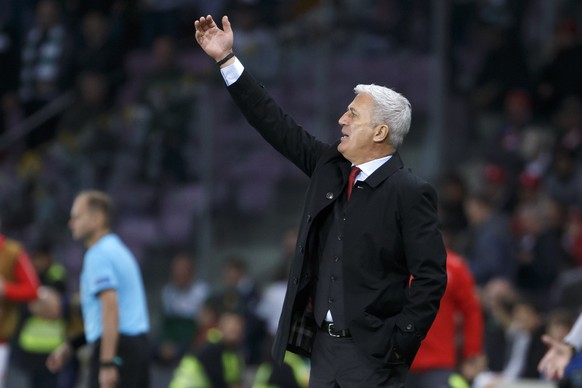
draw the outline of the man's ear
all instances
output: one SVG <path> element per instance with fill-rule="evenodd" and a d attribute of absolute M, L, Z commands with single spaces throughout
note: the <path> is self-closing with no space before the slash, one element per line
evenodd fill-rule
<path fill-rule="evenodd" d="M 94 221 L 92 221 L 101 227 L 107 226 L 105 224 L 105 216 L 103 213 L 96 211 L 94 211 L 92 217 Z"/>
<path fill-rule="evenodd" d="M 373 140 L 378 143 L 386 142 L 389 134 L 389 127 L 384 124 L 380 124 L 382 125 L 377 125 L 374 129 L 374 135 Z"/>

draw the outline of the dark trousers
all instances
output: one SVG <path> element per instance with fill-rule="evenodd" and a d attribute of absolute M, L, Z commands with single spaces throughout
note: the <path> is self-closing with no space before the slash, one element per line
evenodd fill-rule
<path fill-rule="evenodd" d="M 44 370 L 41 370 L 31 373 L 30 378 L 30 387 L 35 388 L 58 388 L 58 375 L 51 372 L 47 369 Z"/>
<path fill-rule="evenodd" d="M 121 388 L 150 388 L 150 351 L 148 337 L 144 334 L 135 336 L 121 335 L 119 337 L 117 355 L 122 360 L 122 364 L 119 368 L 119 381 L 117 386 Z M 90 361 L 89 380 L 89 388 L 99 388 L 99 377 L 100 339 L 94 345 Z"/>
<path fill-rule="evenodd" d="M 382 365 L 366 357 L 357 347 L 351 337 L 340 338 L 332 337 L 326 331 L 319 329 L 316 334 L 311 355 L 311 370 L 309 388 L 334 388 L 338 387 L 345 388 L 364 388 L 381 387 L 404 388 L 408 369 L 404 364 L 398 365 Z"/>
<path fill-rule="evenodd" d="M 24 350 L 18 346 L 13 346 L 11 350 L 13 350 L 12 355 L 12 360 L 24 374 L 28 376 L 28 388 L 58 388 L 58 377 L 60 374 L 55 374 L 49 371 L 46 366 L 46 362 L 48 355 L 47 353 L 39 353 L 29 352 Z"/>
<path fill-rule="evenodd" d="M 453 369 L 433 369 L 433 370 L 422 372 L 410 372 L 407 379 L 406 388 L 450 388 L 449 380 L 453 372 Z"/>

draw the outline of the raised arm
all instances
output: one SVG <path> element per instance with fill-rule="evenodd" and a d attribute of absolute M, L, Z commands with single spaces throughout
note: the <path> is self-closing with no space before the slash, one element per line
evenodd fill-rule
<path fill-rule="evenodd" d="M 223 16 L 222 20 L 223 30 L 221 30 L 213 19 L 209 14 L 208 16 L 200 18 L 194 22 L 196 40 L 205 53 L 214 59 L 217 63 L 223 60 L 232 53 L 232 49 L 234 40 L 233 32 L 229 20 L 227 16 Z M 234 55 L 226 61 L 221 63 L 221 67 L 231 65 L 234 61 Z"/>
<path fill-rule="evenodd" d="M 232 50 L 234 40 L 232 28 L 227 16 L 222 17 L 223 30 L 218 27 L 211 15 L 194 20 L 196 40 L 205 53 L 216 61 L 222 70 L 221 71 L 229 92 L 248 122 L 260 133 L 263 138 L 285 157 L 291 161 L 310 177 L 315 167 L 317 162 L 324 151 L 329 149 L 329 145 L 320 142 L 307 132 L 282 110 L 267 92 L 266 88 L 252 77 L 235 57 Z"/>

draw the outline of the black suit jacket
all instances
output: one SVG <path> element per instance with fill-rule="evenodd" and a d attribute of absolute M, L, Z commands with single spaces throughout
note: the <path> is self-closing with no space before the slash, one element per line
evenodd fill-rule
<path fill-rule="evenodd" d="M 400 155 L 396 154 L 364 181 L 357 183 L 346 209 L 346 218 L 343 239 L 344 252 L 343 256 L 344 294 L 346 322 L 356 344 L 367 356 L 385 365 L 392 363 L 410 363 L 433 321 L 446 286 L 446 254 L 438 225 L 436 192 L 431 186 L 404 168 Z M 316 242 L 323 213 L 343 196 L 351 163 L 337 151 L 337 143 L 330 145 L 319 141 L 305 131 L 276 104 L 261 85 L 246 70 L 235 83 L 228 87 L 230 94 L 251 125 L 276 149 L 310 177 L 294 258 L 291 265 L 287 292 L 276 338 L 273 347 L 273 357 L 281 363 L 286 349 L 308 355 L 315 330 L 314 321 L 306 307 L 319 259 Z"/>

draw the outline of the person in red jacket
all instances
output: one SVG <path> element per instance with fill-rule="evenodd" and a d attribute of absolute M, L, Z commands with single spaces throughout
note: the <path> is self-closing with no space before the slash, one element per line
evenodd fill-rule
<path fill-rule="evenodd" d="M 37 290 L 39 286 L 39 281 L 29 258 L 25 250 L 18 242 L 6 238 L 0 233 L 0 388 L 4 388 L 4 382 L 9 355 L 9 342 L 18 324 L 18 318 L 17 303 L 26 302 L 33 300 L 37 298 Z"/>
<path fill-rule="evenodd" d="M 421 346 L 411 367 L 407 382 L 407 386 L 418 388 L 436 388 L 453 386 L 449 381 L 457 368 L 469 375 L 473 375 L 485 367 L 486 361 L 483 352 L 483 317 L 480 303 L 477 296 L 473 277 L 468 266 L 463 259 L 447 248 L 447 268 L 448 284 L 435 320 Z M 459 366 L 457 358 L 458 351 L 457 347 L 459 334 L 462 336 L 462 359 Z M 461 332 L 459 332 L 459 318 L 461 318 Z M 468 380 L 474 376 L 463 376 Z"/>

